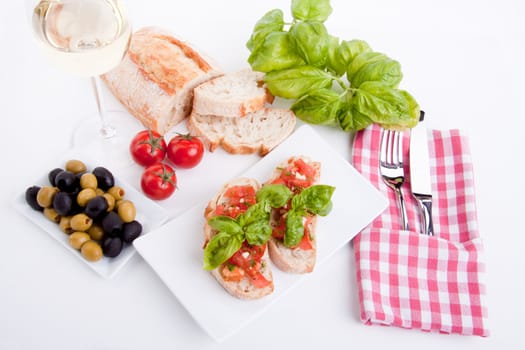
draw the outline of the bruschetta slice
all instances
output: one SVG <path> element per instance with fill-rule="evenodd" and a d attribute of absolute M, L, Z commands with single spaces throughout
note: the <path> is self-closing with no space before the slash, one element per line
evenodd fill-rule
<path fill-rule="evenodd" d="M 256 192 L 261 186 L 255 179 L 239 178 L 226 183 L 216 196 L 209 202 L 204 215 L 206 220 L 204 227 L 205 242 L 204 247 L 204 266 L 227 292 L 240 299 L 258 299 L 272 293 L 274 289 L 273 278 L 269 261 L 267 246 L 267 241 L 271 231 L 269 219 L 270 209 L 259 210 L 256 204 Z M 255 241 L 259 236 L 262 244 L 250 244 L 246 237 L 251 235 Z M 269 232 L 257 232 L 257 230 L 267 231 Z"/>

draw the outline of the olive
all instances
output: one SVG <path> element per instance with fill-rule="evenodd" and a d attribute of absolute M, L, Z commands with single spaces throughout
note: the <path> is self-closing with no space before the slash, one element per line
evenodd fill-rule
<path fill-rule="evenodd" d="M 56 186 L 56 184 L 55 179 L 58 174 L 59 173 L 63 171 L 64 170 L 60 168 L 56 168 L 52 170 L 48 173 L 48 179 L 50 183 L 52 186 Z"/>
<path fill-rule="evenodd" d="M 87 202 L 86 207 L 85 205 L 84 213 L 88 216 L 93 219 L 97 219 L 99 217 L 103 214 L 107 212 L 108 207 L 108 203 L 106 199 L 102 196 L 96 196 Z"/>
<path fill-rule="evenodd" d="M 104 256 L 109 257 L 115 257 L 119 255 L 121 253 L 123 246 L 122 240 L 118 237 L 105 237 L 103 240 L 102 244 L 102 248 Z"/>
<path fill-rule="evenodd" d="M 107 211 L 109 212 L 114 210 L 116 201 L 114 197 L 108 193 L 104 193 L 102 196 L 105 198 L 108 204 L 108 208 Z"/>
<path fill-rule="evenodd" d="M 56 185 L 61 191 L 65 191 L 66 192 L 71 193 L 76 191 L 78 186 L 78 180 L 74 174 L 68 171 L 63 171 L 56 175 L 55 180 Z"/>
<path fill-rule="evenodd" d="M 53 202 L 54 197 L 58 191 L 58 189 L 54 187 L 44 186 L 38 191 L 36 199 L 38 204 L 42 207 L 46 208 L 51 206 Z"/>
<path fill-rule="evenodd" d="M 96 224 L 93 224 L 87 231 L 90 236 L 92 240 L 101 241 L 104 235 L 104 233 L 103 229 L 100 225 Z"/>
<path fill-rule="evenodd" d="M 127 243 L 131 243 L 141 234 L 142 230 L 142 225 L 137 221 L 131 221 L 133 222 L 126 223 L 123 225 L 122 236 L 122 240 Z"/>
<path fill-rule="evenodd" d="M 32 186 L 28 188 L 27 187 L 25 194 L 25 199 L 29 206 L 33 209 L 39 211 L 43 211 L 43 207 L 38 204 L 37 199 L 37 195 L 41 187 L 37 186 Z"/>
<path fill-rule="evenodd" d="M 85 207 L 88 202 L 92 199 L 96 197 L 97 195 L 94 189 L 90 188 L 85 188 L 79 192 L 76 198 L 76 201 L 79 206 L 84 207 Z"/>
<path fill-rule="evenodd" d="M 71 216 L 62 216 L 59 222 L 59 226 L 62 231 L 67 234 L 70 234 L 74 231 L 73 230 L 71 227 Z"/>
<path fill-rule="evenodd" d="M 85 164 L 81 161 L 80 160 L 72 159 L 73 160 L 68 160 L 65 165 L 65 170 L 75 174 L 85 172 L 87 168 Z"/>
<path fill-rule="evenodd" d="M 123 222 L 116 212 L 110 212 L 102 219 L 101 224 L 105 234 L 112 237 L 116 237 L 120 235 L 122 231 Z"/>
<path fill-rule="evenodd" d="M 56 211 L 56 210 L 50 207 L 46 207 L 48 208 L 44 208 L 43 212 L 45 217 L 46 217 L 50 220 L 56 223 L 59 223 L 61 219 L 61 217 Z"/>
<path fill-rule="evenodd" d="M 97 195 L 101 196 L 106 192 L 100 188 L 97 188 L 95 191 Z"/>
<path fill-rule="evenodd" d="M 91 173 L 84 173 L 80 178 L 80 185 L 82 189 L 90 188 L 94 190 L 98 187 L 98 184 L 96 176 Z"/>
<path fill-rule="evenodd" d="M 87 231 L 91 226 L 93 222 L 93 220 L 85 214 L 84 213 L 80 213 L 75 215 L 71 217 L 70 223 L 71 227 L 74 231 Z"/>
<path fill-rule="evenodd" d="M 84 232 L 80 232 L 76 231 L 78 232 L 73 232 L 69 237 L 69 244 L 74 248 L 78 250 L 80 250 L 83 244 L 88 241 L 91 240 L 90 235 Z"/>
<path fill-rule="evenodd" d="M 136 214 L 136 209 L 132 201 L 125 200 L 124 201 L 120 203 L 117 209 L 119 217 L 121 218 L 123 222 L 127 223 L 132 221 L 135 220 Z"/>
<path fill-rule="evenodd" d="M 101 246 L 96 242 L 92 240 L 90 240 L 81 245 L 81 253 L 82 255 L 86 260 L 94 262 L 99 260 L 102 258 L 103 254 Z"/>
<path fill-rule="evenodd" d="M 73 208 L 73 200 L 69 194 L 65 192 L 59 192 L 57 193 L 56 193 L 53 199 L 53 205 L 52 203 L 53 208 L 57 211 L 57 213 L 63 216 L 69 215 L 71 212 Z"/>
<path fill-rule="evenodd" d="M 121 187 L 117 186 L 112 186 L 108 191 L 108 193 L 112 195 L 116 200 L 120 200 L 124 198 L 125 192 Z"/>
<path fill-rule="evenodd" d="M 103 167 L 97 167 L 91 172 L 96 176 L 98 182 L 98 186 L 103 190 L 106 191 L 110 188 L 114 186 L 114 184 L 115 184 L 113 175 L 110 171 Z"/>

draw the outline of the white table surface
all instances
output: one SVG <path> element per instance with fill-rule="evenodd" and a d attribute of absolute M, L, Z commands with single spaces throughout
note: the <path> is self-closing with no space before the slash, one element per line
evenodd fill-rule
<path fill-rule="evenodd" d="M 469 134 L 474 164 L 479 225 L 486 249 L 489 318 L 492 335 L 487 338 L 437 334 L 391 327 L 365 326 L 360 321 L 353 249 L 347 245 L 259 318 L 221 344 L 215 343 L 197 324 L 142 258 L 137 254 L 113 280 L 102 279 L 76 259 L 60 245 L 13 209 L 12 200 L 56 164 L 54 160 L 71 148 L 71 133 L 84 116 L 96 111 L 89 81 L 64 74 L 43 59 L 33 40 L 25 18 L 23 1 L 8 1 L 0 12 L 0 93 L 2 165 L 0 187 L 0 349 L 268 349 L 273 346 L 309 349 L 321 347 L 379 349 L 488 349 L 525 348 L 523 319 L 525 292 L 524 262 L 525 236 L 523 218 L 525 194 L 518 171 L 523 168 L 525 145 L 523 134 L 525 63 L 525 5 L 519 0 L 477 1 L 362 1 L 332 0 L 334 11 L 326 24 L 330 32 L 342 38 L 367 40 L 374 49 L 385 53 L 401 62 L 404 74 L 401 86 L 412 93 L 427 113 L 429 126 L 435 128 L 462 128 Z M 144 25 L 161 25 L 203 49 L 229 72 L 246 66 L 248 53 L 244 46 L 256 21 L 269 9 L 282 7 L 289 18 L 289 1 L 228 1 L 194 0 L 188 1 L 128 0 L 128 11 L 136 29 Z M 349 135 L 333 130 L 319 129 L 349 159 Z M 107 95 L 108 104 L 121 107 Z"/>

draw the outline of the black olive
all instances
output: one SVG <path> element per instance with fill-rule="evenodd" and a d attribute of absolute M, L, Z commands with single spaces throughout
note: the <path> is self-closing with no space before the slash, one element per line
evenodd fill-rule
<path fill-rule="evenodd" d="M 52 170 L 51 170 L 48 175 L 48 179 L 51 185 L 52 186 L 56 186 L 56 184 L 55 179 L 58 174 L 64 170 L 60 168 L 56 168 Z"/>
<path fill-rule="evenodd" d="M 72 173 L 68 171 L 62 171 L 56 175 L 55 180 L 55 186 L 59 188 L 59 190 L 66 192 L 71 193 L 76 191 L 79 185 L 79 183 L 75 175 L 75 174 Z"/>
<path fill-rule="evenodd" d="M 104 256 L 109 257 L 115 257 L 119 255 L 121 253 L 123 246 L 122 240 L 118 237 L 105 237 L 103 240 L 102 244 L 102 248 Z"/>
<path fill-rule="evenodd" d="M 100 217 L 106 212 L 108 208 L 108 204 L 106 199 L 102 196 L 95 196 L 95 197 L 89 200 L 86 205 L 84 211 L 84 213 L 88 216 L 93 219 L 96 219 Z"/>
<path fill-rule="evenodd" d="M 38 203 L 36 198 L 39 190 L 40 190 L 40 187 L 36 186 L 32 186 L 28 188 L 27 189 L 25 193 L 25 199 L 26 201 L 32 209 L 39 211 L 43 211 L 43 207 L 41 207 Z"/>
<path fill-rule="evenodd" d="M 73 207 L 73 201 L 72 196 L 65 192 L 59 192 L 54 195 L 52 206 L 54 206 L 53 207 L 59 215 L 65 216 L 70 215 Z"/>
<path fill-rule="evenodd" d="M 103 167 L 97 167 L 91 172 L 95 175 L 96 179 L 97 177 L 98 187 L 105 191 L 114 186 L 115 183 L 113 175 L 110 171 Z"/>
<path fill-rule="evenodd" d="M 123 226 L 123 222 L 120 218 L 116 212 L 110 212 L 102 219 L 101 223 L 103 230 L 106 235 L 104 236 L 116 237 L 120 236 L 122 232 Z"/>
<path fill-rule="evenodd" d="M 122 238 L 124 242 L 129 243 L 133 242 L 141 233 L 142 231 L 142 226 L 137 220 L 131 222 L 123 224 L 122 234 Z"/>

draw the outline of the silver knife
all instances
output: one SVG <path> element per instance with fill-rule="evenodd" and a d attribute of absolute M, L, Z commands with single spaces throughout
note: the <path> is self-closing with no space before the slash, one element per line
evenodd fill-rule
<path fill-rule="evenodd" d="M 432 194 L 430 170 L 428 146 L 427 133 L 424 118 L 425 112 L 421 111 L 419 123 L 415 127 L 411 129 L 410 136 L 410 177 L 412 193 L 419 205 L 421 213 L 422 233 L 429 235 L 434 235 L 432 216 Z"/>

